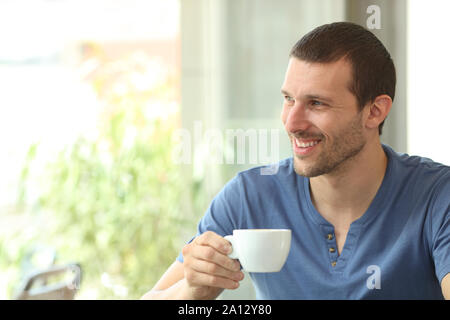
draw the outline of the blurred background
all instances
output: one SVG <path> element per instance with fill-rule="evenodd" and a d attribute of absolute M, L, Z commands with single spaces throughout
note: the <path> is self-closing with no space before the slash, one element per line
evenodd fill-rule
<path fill-rule="evenodd" d="M 196 231 L 196 226 L 211 200 L 224 184 L 239 171 L 258 164 L 250 161 L 251 149 L 244 162 L 208 161 L 212 152 L 205 132 L 215 132 L 215 139 L 222 139 L 226 130 L 276 130 L 280 142 L 267 149 L 278 159 L 291 156 L 289 142 L 279 119 L 282 103 L 280 92 L 290 49 L 298 39 L 317 26 L 336 21 L 351 21 L 366 26 L 373 12 L 366 12 L 371 4 L 380 8 L 380 28 L 372 30 L 390 51 L 397 69 L 397 91 L 392 110 L 386 121 L 381 140 L 398 151 L 421 155 L 450 165 L 449 131 L 450 105 L 446 95 L 450 70 L 447 16 L 450 12 L 450 2 L 445 0 L 418 1 L 356 0 L 94 0 L 0 0 L 0 180 L 0 299 L 32 298 L 119 299 L 137 299 L 152 287 L 175 258 L 184 244 Z M 222 298 L 254 298 L 249 276 L 239 290 L 222 294 Z"/>

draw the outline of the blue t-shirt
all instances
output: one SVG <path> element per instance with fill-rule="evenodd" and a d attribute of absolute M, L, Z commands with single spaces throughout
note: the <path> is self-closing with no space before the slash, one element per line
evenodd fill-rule
<path fill-rule="evenodd" d="M 450 167 L 437 163 L 425 158 L 397 153 L 387 146 L 383 145 L 388 161 L 385 177 L 376 195 L 367 211 L 351 224 L 341 254 L 337 253 L 333 225 L 323 218 L 312 204 L 308 178 L 296 174 L 293 168 L 293 158 L 280 161 L 276 175 L 261 175 L 260 167 L 241 172 L 227 184 L 213 200 L 198 226 L 198 235 L 209 230 L 223 236 L 232 234 L 233 229 L 264 228 L 283 228 L 292 229 L 291 248 L 286 262 L 281 271 L 276 273 L 250 273 L 258 299 L 443 299 L 440 281 L 450 270 Z M 181 253 L 177 259 L 182 262 L 183 258 Z"/>

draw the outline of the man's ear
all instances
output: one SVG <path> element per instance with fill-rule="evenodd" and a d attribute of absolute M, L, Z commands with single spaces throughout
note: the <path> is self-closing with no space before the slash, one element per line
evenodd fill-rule
<path fill-rule="evenodd" d="M 367 117 L 365 123 L 366 127 L 372 129 L 378 128 L 379 125 L 384 121 L 388 114 L 391 108 L 392 104 L 392 99 L 387 95 L 383 94 L 375 98 L 373 102 L 368 104 L 366 107 L 368 107 L 368 112 Z"/>

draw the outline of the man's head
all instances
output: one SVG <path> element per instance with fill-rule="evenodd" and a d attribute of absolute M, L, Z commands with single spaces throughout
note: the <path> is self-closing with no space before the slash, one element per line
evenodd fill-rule
<path fill-rule="evenodd" d="M 396 76 L 395 66 L 388 51 L 375 35 L 361 26 L 350 22 L 338 22 L 320 26 L 310 32 L 303 37 L 295 44 L 290 53 L 290 56 L 307 62 L 328 63 L 335 62 L 343 58 L 351 64 L 353 73 L 353 77 L 349 84 L 349 90 L 356 96 L 359 107 L 361 111 L 367 103 L 373 102 L 376 97 L 383 94 L 387 94 L 393 102 L 395 96 Z M 379 127 L 379 134 L 382 134 L 383 121 Z"/>
<path fill-rule="evenodd" d="M 349 23 L 335 23 L 317 28 L 306 35 L 292 49 L 288 68 L 282 90 L 285 99 L 281 118 L 292 141 L 295 158 L 294 164 L 298 174 L 312 177 L 333 172 L 343 167 L 358 155 L 365 146 L 368 139 L 378 139 L 385 118 L 391 106 L 395 90 L 395 70 L 388 52 L 374 35 L 360 26 Z"/>

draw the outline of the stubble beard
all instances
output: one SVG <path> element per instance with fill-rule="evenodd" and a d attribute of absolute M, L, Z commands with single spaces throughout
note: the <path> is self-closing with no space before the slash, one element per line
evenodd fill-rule
<path fill-rule="evenodd" d="M 345 170 L 346 165 L 350 163 L 359 154 L 366 144 L 366 140 L 363 135 L 362 130 L 362 125 L 361 121 L 362 117 L 362 112 L 359 112 L 350 122 L 347 127 L 349 129 L 343 129 L 339 134 L 334 137 L 334 143 L 330 145 L 327 140 L 323 139 L 320 143 L 321 152 L 313 163 L 306 163 L 308 157 L 302 157 L 294 154 L 294 169 L 297 174 L 307 177 L 315 177 L 326 174 L 338 174 Z"/>

